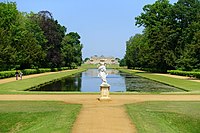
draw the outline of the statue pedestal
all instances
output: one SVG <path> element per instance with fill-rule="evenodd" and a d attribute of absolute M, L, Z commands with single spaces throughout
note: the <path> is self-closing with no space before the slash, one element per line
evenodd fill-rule
<path fill-rule="evenodd" d="M 102 83 L 100 86 L 100 91 L 101 95 L 100 98 L 97 99 L 101 101 L 104 100 L 111 100 L 110 96 L 109 98 L 110 85 L 107 83 Z"/>

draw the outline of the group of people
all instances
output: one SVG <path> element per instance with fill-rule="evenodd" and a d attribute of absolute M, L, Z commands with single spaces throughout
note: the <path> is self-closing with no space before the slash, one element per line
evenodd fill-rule
<path fill-rule="evenodd" d="M 20 71 L 19 73 L 18 71 L 17 69 L 15 73 L 16 79 L 17 81 L 19 76 L 20 78 L 21 81 L 22 79 L 22 75 L 24 74 Z"/>

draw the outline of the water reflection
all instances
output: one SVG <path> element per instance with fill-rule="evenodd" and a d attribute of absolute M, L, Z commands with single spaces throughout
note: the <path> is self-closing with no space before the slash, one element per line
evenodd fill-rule
<path fill-rule="evenodd" d="M 41 86 L 40 88 L 36 88 L 30 91 L 81 91 L 81 81 L 82 73 L 79 73 L 79 74 L 69 77 L 62 79 L 58 81 L 54 82 L 50 84 L 44 85 L 46 86 Z"/>
<path fill-rule="evenodd" d="M 128 91 L 147 92 L 163 92 L 178 91 L 182 91 L 174 87 L 169 86 L 150 80 L 136 76 L 129 75 L 124 73 L 120 73 L 118 70 L 112 69 L 107 69 L 108 74 L 107 79 L 108 82 L 111 86 L 111 92 L 123 92 Z M 86 71 L 66 78 L 48 85 L 35 89 L 37 91 L 72 91 L 91 92 L 99 92 L 99 87 L 101 83 L 101 79 L 98 76 L 98 70 L 96 69 L 89 69 Z"/>
<path fill-rule="evenodd" d="M 125 82 L 127 91 L 145 92 L 176 92 L 183 91 L 179 89 L 171 86 L 166 85 L 162 83 L 161 83 L 151 80 L 144 78 L 138 77 L 140 76 L 124 75 L 125 77 Z"/>
<path fill-rule="evenodd" d="M 98 76 L 98 70 L 96 69 L 91 69 L 87 70 L 88 71 L 82 73 L 82 84 L 81 91 L 84 92 L 99 92 L 99 87 L 102 82 L 100 78 Z M 107 80 L 108 82 L 111 86 L 111 90 L 112 92 L 121 91 L 125 91 L 126 89 L 125 85 L 125 81 L 124 81 L 123 77 L 121 77 L 118 71 L 118 70 L 111 69 L 107 69 L 108 77 L 107 75 Z"/>

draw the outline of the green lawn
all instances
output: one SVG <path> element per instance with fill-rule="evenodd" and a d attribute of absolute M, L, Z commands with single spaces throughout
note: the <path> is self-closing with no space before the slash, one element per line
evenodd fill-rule
<path fill-rule="evenodd" d="M 164 76 L 158 75 L 154 75 L 150 73 L 139 73 L 136 75 L 141 76 L 147 78 L 152 79 L 159 82 L 165 83 L 169 85 L 173 86 L 189 91 L 200 91 L 200 82 L 196 82 L 188 80 L 175 78 Z"/>
<path fill-rule="evenodd" d="M 54 81 L 52 80 L 57 80 L 64 77 L 84 71 L 88 68 L 85 67 L 88 65 L 86 65 L 82 67 L 81 68 L 72 70 L 67 72 L 57 73 L 43 76 L 27 79 L 21 80 L 8 83 L 0 84 L 0 94 L 45 94 L 43 93 L 47 94 L 58 93 L 56 94 L 62 93 L 62 94 L 66 92 L 37 92 L 23 91 L 33 87 L 48 83 Z M 196 82 L 188 80 L 172 78 L 173 77 L 168 77 L 159 75 L 155 75 L 151 73 L 141 72 L 139 72 L 127 69 L 121 69 L 119 70 L 128 73 L 133 74 L 150 79 L 167 84 L 191 92 L 187 94 L 199 94 L 200 92 L 200 82 Z M 73 94 L 76 93 L 80 94 L 81 93 L 75 92 L 73 92 Z M 126 94 L 131 92 L 126 92 L 128 93 L 123 93 L 121 94 Z M 111 93 L 114 94 L 116 93 Z M 186 94 L 188 93 L 183 93 Z"/>
<path fill-rule="evenodd" d="M 33 87 L 38 86 L 42 84 L 45 84 L 53 81 L 56 80 L 63 78 L 67 76 L 73 75 L 74 74 L 79 73 L 86 70 L 87 69 L 79 68 L 81 69 L 76 69 L 65 72 L 58 73 L 46 75 L 38 77 L 28 79 L 20 80 L 12 82 L 1 84 L 0 85 L 0 94 L 5 94 L 9 93 L 10 94 L 15 93 L 13 94 L 21 93 L 19 94 L 24 93 L 32 93 L 32 94 L 35 92 L 31 92 L 23 91 L 29 89 Z"/>
<path fill-rule="evenodd" d="M 138 133 L 199 133 L 200 129 L 200 102 L 178 102 L 172 101 L 174 102 L 148 102 L 138 103 L 126 105 L 127 110 L 133 122 L 136 126 Z"/>
<path fill-rule="evenodd" d="M 77 115 L 80 111 L 81 105 L 70 104 L 66 104 L 63 102 L 47 102 L 41 101 L 37 102 L 29 101 L 0 101 L 0 131 L 1 133 L 5 132 L 20 133 L 38 133 L 38 132 L 42 133 L 46 133 L 55 132 L 59 133 L 63 132 L 68 133 L 71 131 L 72 127 Z"/>
<path fill-rule="evenodd" d="M 146 78 L 150 79 L 163 83 L 179 88 L 187 91 L 196 92 L 200 92 L 200 82 L 195 82 L 190 80 L 180 79 L 164 76 L 159 75 L 155 75 L 151 73 L 143 72 L 139 72 L 128 69 L 120 69 L 120 71 L 128 73 L 133 74 Z"/>

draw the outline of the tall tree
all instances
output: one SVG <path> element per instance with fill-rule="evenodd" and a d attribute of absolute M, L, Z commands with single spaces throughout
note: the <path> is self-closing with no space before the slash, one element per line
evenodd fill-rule
<path fill-rule="evenodd" d="M 139 34 L 136 34 L 136 35 L 130 38 L 126 43 L 126 53 L 125 57 L 126 63 L 128 67 L 128 68 L 135 67 L 139 67 L 141 66 L 141 62 L 139 60 L 140 57 L 139 56 L 141 47 L 143 44 L 143 35 Z"/>
<path fill-rule="evenodd" d="M 65 65 L 69 67 L 70 67 L 74 64 L 78 66 L 80 66 L 82 62 L 82 50 L 83 46 L 80 42 L 80 37 L 78 33 L 71 32 L 69 33 L 63 38 L 62 45 L 62 53 L 64 60 Z"/>
<path fill-rule="evenodd" d="M 168 0 L 157 0 L 154 4 L 150 5 L 147 5 L 143 7 L 144 12 L 140 16 L 136 17 L 136 25 L 145 27 L 145 31 L 144 33 L 147 38 L 148 49 L 149 49 L 147 54 L 148 54 L 150 61 L 148 64 L 149 67 L 157 69 L 159 71 L 165 71 L 168 69 L 173 68 L 174 64 L 174 60 L 176 59 L 173 51 L 175 50 L 175 45 L 173 44 L 172 43 L 170 35 L 172 35 L 174 31 L 172 29 L 171 31 L 172 25 L 172 21 L 171 16 L 172 12 L 171 8 L 172 6 L 169 2 Z"/>
<path fill-rule="evenodd" d="M 44 37 L 43 33 L 39 26 L 35 23 L 25 14 L 21 14 L 20 23 L 22 24 L 19 26 L 18 27 L 21 32 L 17 33 L 19 38 L 18 41 L 14 42 L 16 43 L 17 55 L 20 65 L 21 69 L 35 67 L 39 67 L 40 62 L 44 59 L 45 55 L 45 53 L 42 48 L 42 43 L 43 45 L 46 41 Z"/>
<path fill-rule="evenodd" d="M 70 66 L 80 65 L 82 62 L 82 53 L 81 51 L 83 46 L 80 42 L 80 36 L 76 33 L 70 33 L 65 36 L 66 28 L 59 24 L 57 20 L 54 20 L 51 13 L 47 11 L 42 11 L 37 14 L 31 13 L 29 14 L 20 12 L 17 10 L 16 3 L 10 2 L 0 2 L 0 63 L 0 70 L 7 70 L 13 68 L 19 67 L 22 69 L 26 68 L 51 67 L 59 67 L 67 65 Z"/>
<path fill-rule="evenodd" d="M 39 24 L 41 29 L 42 29 L 47 40 L 47 42 L 43 47 L 47 52 L 47 57 L 45 63 L 42 65 L 49 65 L 46 67 L 60 67 L 61 65 L 62 60 L 61 57 L 61 43 L 66 31 L 66 29 L 65 27 L 60 25 L 57 20 L 54 20 L 51 13 L 48 11 L 41 11 L 38 13 L 39 19 Z"/>
<path fill-rule="evenodd" d="M 13 35 L 15 32 L 16 27 L 18 20 L 18 15 L 19 13 L 16 7 L 16 3 L 10 2 L 5 3 L 1 2 L 0 5 L 0 12 L 1 10 L 0 17 L 0 65 L 0 70 L 10 69 L 11 68 L 17 65 L 16 62 L 16 48 L 12 45 L 14 45 L 13 40 L 14 42 Z"/>
<path fill-rule="evenodd" d="M 198 0 L 179 0 L 173 7 L 174 16 L 174 20 L 176 20 L 176 29 L 178 37 L 177 38 L 177 46 L 179 46 L 179 49 L 178 47 L 180 57 L 177 61 L 177 67 L 181 68 L 185 70 L 190 70 L 197 67 L 199 65 L 197 65 L 199 61 L 198 56 L 199 53 L 195 50 L 193 49 L 198 49 L 199 45 L 197 42 L 198 42 L 198 38 L 199 40 L 198 34 L 200 30 L 200 1 Z"/>

